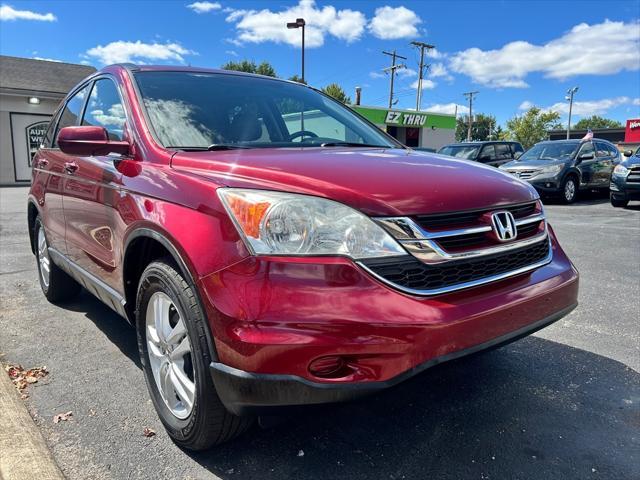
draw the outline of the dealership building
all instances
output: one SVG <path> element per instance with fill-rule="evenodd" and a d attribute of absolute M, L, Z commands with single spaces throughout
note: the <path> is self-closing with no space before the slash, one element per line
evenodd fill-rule
<path fill-rule="evenodd" d="M 416 148 L 428 148 L 436 150 L 445 145 L 455 141 L 456 119 L 455 115 L 440 114 L 426 111 L 404 110 L 356 105 L 352 108 L 405 145 Z"/>
<path fill-rule="evenodd" d="M 58 105 L 72 87 L 85 77 L 95 72 L 95 68 L 88 66 L 5 56 L 0 56 L 0 185 L 27 184 L 31 179 L 31 159 L 43 138 L 50 119 Z"/>

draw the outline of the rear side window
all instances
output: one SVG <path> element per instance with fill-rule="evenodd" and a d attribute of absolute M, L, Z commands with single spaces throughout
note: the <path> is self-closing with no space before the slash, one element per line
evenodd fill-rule
<path fill-rule="evenodd" d="M 611 156 L 613 157 L 617 157 L 619 155 L 619 151 L 618 150 L 614 145 L 608 144 L 607 145 L 607 146 Z"/>
<path fill-rule="evenodd" d="M 606 157 L 610 156 L 610 153 L 608 147 L 605 143 L 601 142 L 595 142 L 596 144 L 596 156 L 599 157 Z"/>
<path fill-rule="evenodd" d="M 508 144 L 495 144 L 495 151 L 496 159 L 500 160 L 504 159 L 508 159 L 512 158 L 512 155 L 511 150 Z"/>
<path fill-rule="evenodd" d="M 57 137 L 60 130 L 65 127 L 78 125 L 79 119 L 83 105 L 89 89 L 89 84 L 79 91 L 72 97 L 68 100 L 58 122 L 55 138 L 54 147 L 58 147 L 57 141 Z"/>
<path fill-rule="evenodd" d="M 125 114 L 123 104 L 116 86 L 110 79 L 99 79 L 94 85 L 88 100 L 83 119 L 82 125 L 89 126 L 99 126 L 103 127 L 107 130 L 110 140 L 120 141 L 123 140 L 123 133 L 125 121 Z"/>
<path fill-rule="evenodd" d="M 522 146 L 518 143 L 514 143 L 513 145 L 512 143 L 512 148 L 514 152 L 515 153 L 521 152 L 520 153 L 524 152 L 524 150 Z"/>
<path fill-rule="evenodd" d="M 592 143 L 585 143 L 582 147 L 580 151 L 579 155 L 589 154 L 593 154 L 594 152 L 594 147 Z"/>

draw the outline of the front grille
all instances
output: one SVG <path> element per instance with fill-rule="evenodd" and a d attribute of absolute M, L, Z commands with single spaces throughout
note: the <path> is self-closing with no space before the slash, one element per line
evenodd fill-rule
<path fill-rule="evenodd" d="M 508 172 L 509 173 L 515 176 L 520 179 L 526 180 L 531 178 L 538 174 L 541 171 L 537 169 L 533 169 L 531 170 L 507 170 Z"/>
<path fill-rule="evenodd" d="M 549 255 L 549 242 L 547 238 L 533 245 L 497 254 L 484 256 L 466 260 L 459 260 L 436 264 L 426 264 L 414 258 L 392 259 L 376 259 L 366 260 L 362 262 L 369 270 L 385 280 L 401 288 L 423 291 L 429 291 L 443 289 L 453 289 L 453 287 L 511 272 L 542 262 Z"/>
<path fill-rule="evenodd" d="M 631 182 L 633 183 L 640 182 L 640 167 L 633 167 L 629 170 L 631 170 L 626 179 L 627 182 Z"/>
<path fill-rule="evenodd" d="M 452 227 L 459 227 L 462 225 L 477 225 L 484 214 L 499 210 L 507 210 L 511 212 L 516 219 L 525 217 L 533 214 L 536 209 L 536 201 L 524 204 L 501 207 L 492 207 L 470 211 L 427 215 L 418 215 L 414 217 L 417 223 L 427 231 L 436 230 L 448 229 Z"/>

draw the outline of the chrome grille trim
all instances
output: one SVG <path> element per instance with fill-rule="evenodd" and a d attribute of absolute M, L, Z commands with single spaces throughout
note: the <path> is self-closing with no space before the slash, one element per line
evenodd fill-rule
<path fill-rule="evenodd" d="M 377 274 L 361 262 L 357 262 L 359 266 L 381 282 L 397 290 L 411 295 L 420 296 L 430 296 L 443 294 L 474 287 L 493 282 L 499 281 L 516 275 L 523 274 L 541 267 L 551 262 L 553 255 L 552 245 L 549 238 L 547 238 L 548 246 L 548 254 L 542 261 L 511 271 L 467 282 L 436 289 L 420 290 L 405 287 L 389 281 L 383 277 Z"/>

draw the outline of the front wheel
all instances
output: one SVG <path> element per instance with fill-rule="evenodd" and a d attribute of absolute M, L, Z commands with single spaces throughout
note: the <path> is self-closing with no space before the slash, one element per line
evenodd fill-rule
<path fill-rule="evenodd" d="M 208 346 L 206 330 L 208 326 L 202 309 L 195 295 L 195 287 L 187 282 L 168 258 L 150 264 L 142 274 L 137 295 L 137 328 L 139 351 L 147 385 L 156 410 L 169 435 L 178 445 L 191 450 L 204 450 L 233 438 L 248 428 L 253 420 L 236 416 L 228 412 L 218 397 L 209 372 L 212 356 Z"/>
<path fill-rule="evenodd" d="M 628 200 L 616 198 L 612 193 L 610 196 L 610 201 L 612 206 L 618 208 L 623 208 L 627 206 L 628 204 Z"/>
<path fill-rule="evenodd" d="M 570 204 L 576 201 L 578 190 L 578 185 L 574 177 L 570 176 L 564 180 L 562 187 L 562 199 L 566 204 Z"/>

